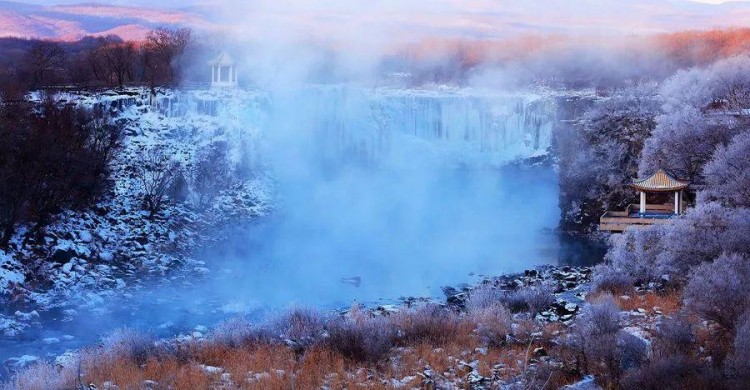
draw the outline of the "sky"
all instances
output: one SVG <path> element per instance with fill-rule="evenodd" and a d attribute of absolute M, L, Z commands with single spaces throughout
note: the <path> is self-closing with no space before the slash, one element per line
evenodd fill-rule
<path fill-rule="evenodd" d="M 198 0 L 118 0 L 102 2 L 107 7 L 91 7 L 92 1 L 58 0 L 20 0 L 40 7 L 25 7 L 0 0 L 0 35 L 35 35 L 44 37 L 71 38 L 85 34 L 141 34 L 158 25 L 180 23 L 202 30 L 242 35 L 252 39 L 299 37 L 321 38 L 359 36 L 367 38 L 371 41 L 440 38 L 492 39 L 527 34 L 643 34 L 684 30 L 750 26 L 750 4 L 746 1 L 696 0 L 348 0 L 231 0 L 218 1 Z"/>

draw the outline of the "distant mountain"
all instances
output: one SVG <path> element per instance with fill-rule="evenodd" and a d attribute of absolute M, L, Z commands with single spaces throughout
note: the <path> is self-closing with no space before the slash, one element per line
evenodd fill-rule
<path fill-rule="evenodd" d="M 94 3 L 61 4 L 67 1 L 46 0 L 46 5 L 0 0 L 0 37 L 14 36 L 73 40 L 86 35 L 118 34 L 125 39 L 139 39 L 156 26 L 189 26 L 201 32 L 206 31 L 238 34 L 248 39 L 272 43 L 280 39 L 296 38 L 305 41 L 355 41 L 381 37 L 386 40 L 396 38 L 401 44 L 404 39 L 435 38 L 460 38 L 489 39 L 532 34 L 571 34 L 588 35 L 670 32 L 683 30 L 750 26 L 750 2 L 743 1 L 708 4 L 711 0 L 548 0 L 541 2 L 518 0 L 491 1 L 487 0 L 435 0 L 432 6 L 426 7 L 427 0 L 402 0 L 394 2 L 335 0 L 316 2 L 305 0 L 210 1 L 206 0 L 116 0 L 106 4 Z"/>
<path fill-rule="evenodd" d="M 52 5 L 48 6 L 6 1 L 0 1 L 0 37 L 15 37 L 42 38 L 66 40 L 75 40 L 87 35 L 104 35 L 115 34 L 127 40 L 138 40 L 143 38 L 149 30 L 159 26 L 188 26 L 200 29 L 212 27 L 205 17 L 190 9 L 168 9 L 98 4 Z"/>

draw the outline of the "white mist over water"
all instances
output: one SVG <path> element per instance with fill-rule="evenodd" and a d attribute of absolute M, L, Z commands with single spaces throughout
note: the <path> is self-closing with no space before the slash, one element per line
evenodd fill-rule
<path fill-rule="evenodd" d="M 525 96 L 472 95 L 462 91 L 395 91 L 377 92 L 338 86 L 305 89 L 298 94 L 275 97 L 266 135 L 266 152 L 278 185 L 279 214 L 235 238 L 229 248 L 240 255 L 208 255 L 208 263 L 217 262 L 232 270 L 233 282 L 223 281 L 210 290 L 263 305 L 284 307 L 292 303 L 331 306 L 409 296 L 440 296 L 440 286 L 470 281 L 470 274 L 494 274 L 519 271 L 534 265 L 555 262 L 557 239 L 553 232 L 558 219 L 556 174 L 549 167 L 527 168 L 503 168 L 510 160 L 547 153 L 556 116 L 554 100 Z M 340 282 L 342 278 L 360 278 L 359 288 Z"/>
<path fill-rule="evenodd" d="M 541 264 L 557 263 L 560 243 L 554 231 L 559 217 L 556 174 L 550 166 L 527 168 L 507 165 L 511 160 L 547 154 L 557 113 L 554 98 L 529 95 L 493 95 L 464 90 L 377 90 L 340 86 L 317 86 L 284 93 L 250 95 L 249 101 L 208 101 L 182 96 L 166 105 L 174 122 L 182 115 L 212 115 L 242 124 L 239 131 L 257 131 L 260 145 L 252 145 L 276 182 L 277 208 L 273 215 L 242 226 L 229 226 L 230 240 L 200 254 L 210 272 L 207 276 L 182 275 L 121 292 L 96 304 L 82 304 L 72 322 L 60 311 L 42 313 L 41 326 L 18 340 L 0 340 L 0 361 L 10 356 L 59 354 L 68 349 L 94 344 L 114 329 L 125 326 L 148 330 L 164 337 L 191 330 L 197 325 L 210 325 L 239 313 L 258 320 L 270 312 L 295 305 L 312 306 L 325 310 L 346 307 L 353 303 L 395 302 L 402 296 L 442 298 L 441 286 L 478 281 L 481 276 L 515 272 Z M 359 286 L 342 282 L 342 278 L 359 278 Z M 39 341 L 49 337 L 61 342 L 48 345 Z M 62 335 L 73 335 L 73 340 L 64 340 Z"/>

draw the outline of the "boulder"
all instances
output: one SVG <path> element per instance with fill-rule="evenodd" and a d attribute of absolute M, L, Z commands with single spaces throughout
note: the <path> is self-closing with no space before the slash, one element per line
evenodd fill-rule
<path fill-rule="evenodd" d="M 49 260 L 56 263 L 61 264 L 65 264 L 69 262 L 72 258 L 76 256 L 76 252 L 71 249 L 56 249 L 50 257 Z"/>

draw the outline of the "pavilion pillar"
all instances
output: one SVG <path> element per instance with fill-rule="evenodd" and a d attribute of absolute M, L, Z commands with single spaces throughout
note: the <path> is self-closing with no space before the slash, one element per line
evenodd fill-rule
<path fill-rule="evenodd" d="M 640 194 L 640 212 L 641 214 L 645 214 L 646 212 L 646 193 L 643 191 L 641 191 Z"/>
<path fill-rule="evenodd" d="M 679 215 L 680 213 L 680 191 L 675 191 L 674 211 L 675 215 Z"/>

